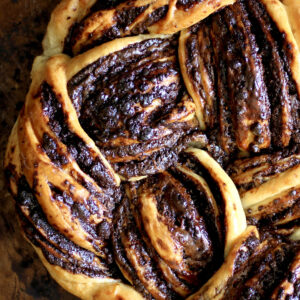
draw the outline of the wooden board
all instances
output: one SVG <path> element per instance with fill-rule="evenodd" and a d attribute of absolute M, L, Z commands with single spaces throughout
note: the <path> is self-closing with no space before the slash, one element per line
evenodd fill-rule
<path fill-rule="evenodd" d="M 3 169 L 2 171 L 4 153 L 8 137 L 17 115 L 23 104 L 30 82 L 30 71 L 33 58 L 41 52 L 41 41 L 51 12 L 59 0 L 0 0 L 0 163 L 1 167 L 0 180 L 1 203 L 0 208 L 0 300 L 36 299 L 40 300 L 53 299 L 57 300 L 62 299 L 66 300 L 77 299 L 57 285 L 44 268 L 31 247 L 24 239 L 21 234 L 17 223 L 13 200 L 5 187 Z"/>

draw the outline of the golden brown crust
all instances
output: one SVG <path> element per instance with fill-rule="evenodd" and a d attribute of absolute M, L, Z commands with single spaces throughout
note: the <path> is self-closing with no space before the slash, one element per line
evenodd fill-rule
<path fill-rule="evenodd" d="M 289 20 L 293 33 L 294 36 L 297 42 L 299 48 L 300 42 L 300 34 L 298 28 L 299 30 L 299 23 L 300 9 L 300 5 L 299 1 L 295 0 L 283 0 L 282 2 L 284 5 L 289 18 Z"/>
<path fill-rule="evenodd" d="M 39 202 L 46 214 L 49 222 L 53 225 L 58 226 L 65 234 L 69 232 L 68 237 L 79 245 L 92 251 L 95 251 L 88 241 L 89 234 L 84 230 L 78 221 L 74 222 L 68 207 L 52 201 L 48 201 L 52 198 L 48 183 L 51 182 L 54 186 L 59 187 L 64 190 L 66 186 L 64 182 L 67 180 L 74 190 L 72 192 L 74 198 L 82 198 L 89 199 L 90 193 L 80 185 L 76 179 L 76 176 L 81 176 L 93 185 L 95 189 L 102 193 L 98 186 L 82 172 L 71 157 L 63 169 L 55 166 L 47 156 L 45 152 L 41 151 L 40 141 L 42 140 L 45 132 L 52 133 L 47 124 L 47 118 L 43 115 L 41 102 L 36 99 L 40 96 L 39 90 L 42 82 L 46 81 L 55 88 L 54 90 L 58 89 L 64 99 L 69 99 L 66 89 L 63 72 L 67 57 L 63 56 L 59 56 L 51 58 L 33 74 L 33 82 L 27 97 L 26 105 L 20 117 L 17 128 L 12 135 L 12 141 L 15 140 L 21 152 L 15 151 L 13 157 L 7 157 L 6 166 L 13 165 L 20 171 L 19 178 L 24 175 L 32 187 L 37 177 L 39 185 L 35 183 Z M 69 114 L 71 122 L 70 127 L 88 144 L 90 148 L 94 148 L 95 153 L 103 162 L 107 168 L 107 172 L 111 175 L 117 187 L 120 181 L 119 177 L 117 176 L 92 141 L 81 128 L 76 117 L 74 119 L 74 109 L 71 105 L 64 101 L 65 111 Z M 57 141 L 59 148 L 67 153 L 67 149 L 61 142 Z M 95 222 L 98 222 L 103 218 L 101 217 Z M 40 126 L 34 126 L 37 122 Z M 105 211 L 104 206 L 101 211 Z M 14 141 L 11 146 L 14 147 Z M 74 176 L 70 174 L 79 174 Z M 18 159 L 16 155 L 20 155 Z"/>
<path fill-rule="evenodd" d="M 72 25 L 77 22 L 81 20 L 87 13 L 89 9 L 97 0 L 65 0 L 60 2 L 60 3 L 51 14 L 51 18 L 47 28 L 46 34 L 43 41 L 44 56 L 50 56 L 61 53 L 63 52 L 65 39 Z"/>
<path fill-rule="evenodd" d="M 54 266 L 49 263 L 44 256 L 41 250 L 37 247 L 33 246 L 42 262 L 47 269 L 51 276 L 65 289 L 76 296 L 84 300 L 101 300 L 124 299 L 140 300 L 145 299 L 131 287 L 122 283 L 118 280 L 111 279 L 109 278 L 105 279 L 101 278 L 93 278 L 83 275 L 73 274 L 63 269 L 58 266 Z"/>

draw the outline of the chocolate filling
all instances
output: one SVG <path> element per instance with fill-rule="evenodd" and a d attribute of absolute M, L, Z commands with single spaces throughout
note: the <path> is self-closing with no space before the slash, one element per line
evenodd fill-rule
<path fill-rule="evenodd" d="M 99 15 L 107 9 L 115 8 L 114 19 L 113 17 L 115 23 L 103 30 L 99 38 L 93 39 L 93 33 L 90 34 L 89 38 L 81 47 L 78 54 L 82 53 L 99 45 L 117 38 L 128 36 L 149 33 L 147 28 L 160 20 L 166 16 L 169 6 L 169 5 L 160 6 L 147 15 L 145 19 L 137 24 L 129 31 L 130 26 L 150 5 L 140 6 L 134 6 L 134 5 L 118 9 L 116 5 L 126 1 L 113 1 L 116 3 L 110 3 L 111 1 L 106 4 L 102 4 L 98 1 L 91 9 L 89 14 L 82 20 L 78 23 L 76 23 L 71 27 L 65 40 L 63 52 L 72 55 L 74 46 L 85 30 L 85 22 L 95 14 Z"/>
<path fill-rule="evenodd" d="M 285 243 L 278 240 L 270 240 L 265 242 L 264 241 L 264 246 L 258 248 L 251 254 L 249 258 L 239 264 L 235 269 L 234 275 L 226 287 L 224 298 L 227 299 L 269 299 L 277 286 L 279 286 L 283 279 L 289 278 L 289 268 L 298 250 L 299 252 L 299 245 L 297 246 L 289 242 Z M 292 280 L 291 282 L 294 289 L 294 296 L 299 296 L 299 281 L 297 284 L 297 280 Z M 292 296 L 291 299 L 295 299 Z"/>
<path fill-rule="evenodd" d="M 148 27 L 154 24 L 165 17 L 168 11 L 169 7 L 168 5 L 164 5 L 166 6 L 162 6 L 156 9 L 148 15 L 144 21 L 138 24 L 133 28 L 132 33 L 133 35 L 149 33 L 148 31 Z"/>
<path fill-rule="evenodd" d="M 120 174 L 126 177 L 134 177 L 142 175 L 151 175 L 163 171 L 167 169 L 173 165 L 178 161 L 179 154 L 189 145 L 195 143 L 199 144 L 200 143 L 203 148 L 207 142 L 205 136 L 197 131 L 186 131 L 191 133 L 189 136 L 184 136 L 177 141 L 177 143 L 172 146 L 165 148 L 155 152 L 143 160 L 139 161 L 137 160 L 133 160 L 129 162 L 123 163 L 114 164 L 115 170 Z"/>
<path fill-rule="evenodd" d="M 253 175 L 252 173 L 253 178 L 250 182 L 239 184 L 237 181 L 235 184 L 239 191 L 245 192 L 262 184 L 268 180 L 270 176 L 282 173 L 289 169 L 293 168 L 295 166 L 300 164 L 299 151 L 299 147 L 296 145 L 295 147 L 276 152 L 271 154 L 266 154 L 261 156 L 240 160 L 236 160 L 233 164 L 229 165 L 226 171 L 230 176 L 234 177 L 245 172 L 257 169 L 257 170 Z M 263 167 L 263 170 L 259 170 L 260 167 Z"/>
<path fill-rule="evenodd" d="M 160 293 L 169 299 L 178 299 L 191 293 L 207 281 L 223 262 L 224 235 L 219 214 L 208 199 L 200 183 L 187 176 L 174 166 L 167 172 L 151 176 L 139 182 L 133 183 L 126 188 L 129 199 L 124 200 L 116 215 L 113 237 L 114 254 L 124 276 L 129 277 L 135 287 L 147 297 L 156 297 Z M 177 265 L 160 255 L 159 249 L 168 249 L 163 240 L 158 241 L 156 235 L 152 236 L 148 228 L 156 228 L 155 226 L 147 227 L 149 223 L 157 221 L 148 219 L 144 212 L 143 207 L 149 201 L 154 201 L 158 215 L 157 219 L 162 225 L 169 230 L 169 238 L 173 239 L 176 244 L 181 247 L 182 263 Z M 181 292 L 177 291 L 180 285 Z"/>
<path fill-rule="evenodd" d="M 130 278 L 130 280 L 137 291 L 143 294 L 146 299 L 154 299 L 145 286 L 151 280 L 152 289 L 152 293 L 171 299 L 181 299 L 181 297 L 173 291 L 170 286 L 163 277 L 154 259 L 153 259 L 156 254 L 148 248 L 137 229 L 135 221 L 130 211 L 128 201 L 126 198 L 116 213 L 115 221 L 115 225 L 112 242 L 113 242 L 114 255 L 118 265 L 123 273 L 123 275 Z M 139 276 L 136 271 L 130 260 L 130 255 L 124 246 L 124 241 L 127 247 L 133 251 L 136 259 L 136 262 L 143 271 L 143 273 Z"/>
<path fill-rule="evenodd" d="M 112 264 L 112 259 L 111 254 L 107 250 L 107 259 L 100 264 L 95 262 L 96 256 L 95 254 L 78 246 L 65 237 L 49 224 L 38 202 L 26 180 L 25 177 L 21 177 L 18 184 L 18 193 L 16 197 L 17 210 L 24 230 L 27 237 L 34 245 L 41 249 L 49 263 L 59 266 L 75 274 L 84 274 L 91 277 L 98 277 L 117 276 L 116 267 Z M 25 211 L 26 215 L 22 212 Z"/>
<path fill-rule="evenodd" d="M 182 153 L 180 157 L 180 162 L 187 166 L 191 170 L 195 173 L 204 178 L 208 185 L 211 190 L 219 210 L 219 217 L 214 216 L 215 220 L 214 224 L 215 228 L 214 227 L 215 232 L 212 232 L 213 236 L 217 236 L 219 241 L 220 241 L 220 245 L 224 247 L 224 243 L 225 235 L 227 229 L 225 221 L 225 204 L 223 200 L 223 196 L 220 188 L 220 184 L 214 180 L 210 174 L 209 170 L 205 168 L 202 164 L 199 163 L 198 159 L 194 156 L 186 153 Z M 207 209 L 211 209 L 207 203 L 204 207 Z M 210 220 L 207 220 L 208 223 L 212 222 L 211 218 Z"/>
<path fill-rule="evenodd" d="M 267 83 L 269 98 L 271 102 L 272 117 L 271 119 L 272 139 L 274 144 L 281 147 L 289 145 L 289 136 L 285 137 L 284 135 L 289 135 L 293 129 L 294 123 L 291 113 L 292 107 L 298 107 L 297 101 L 298 99 L 295 84 L 291 74 L 290 65 L 291 61 L 288 57 L 290 56 L 288 48 L 285 43 L 281 33 L 268 14 L 263 4 L 255 0 L 246 2 L 249 10 L 252 23 L 252 31 L 256 34 L 259 45 L 259 50 L 262 56 L 265 72 L 265 82 Z M 289 117 L 285 125 L 282 116 L 284 107 L 288 111 Z"/>
<path fill-rule="evenodd" d="M 83 202 L 79 199 L 75 199 L 72 195 L 72 187 L 69 188 L 69 190 L 65 190 L 63 191 L 49 183 L 49 186 L 51 190 L 51 200 L 61 202 L 68 206 L 70 208 L 73 218 L 79 220 L 81 225 L 87 233 L 91 235 L 93 239 L 102 240 L 102 243 L 105 243 L 105 239 L 109 239 L 109 235 L 99 236 L 99 231 L 101 234 L 101 230 L 98 229 L 106 225 L 107 229 L 107 233 L 109 233 L 111 229 L 106 220 L 104 220 L 98 224 L 91 222 L 90 217 L 93 215 L 97 215 L 99 218 L 103 213 L 107 218 L 112 218 L 112 212 L 114 208 L 114 205 L 110 203 L 113 206 L 107 208 L 107 212 L 100 212 L 97 204 L 98 198 L 93 199 L 92 197 Z M 97 251 L 101 252 L 100 248 L 94 244 L 94 246 Z M 107 203 L 111 199 L 105 199 Z M 106 198 L 104 194 L 101 198 Z"/>
<path fill-rule="evenodd" d="M 299 97 L 290 67 L 293 61 L 291 47 L 286 40 L 285 34 L 280 31 L 262 3 L 256 0 L 252 1 L 239 0 L 234 5 L 229 6 L 189 29 L 189 36 L 186 41 L 185 46 L 186 66 L 189 79 L 200 98 L 204 99 L 203 115 L 209 134 L 213 138 L 213 142 L 221 146 L 226 153 L 234 156 L 238 149 L 255 153 L 270 149 L 286 147 L 291 145 L 291 141 L 298 142 Z"/>
<path fill-rule="evenodd" d="M 68 160 L 66 156 L 60 153 L 58 146 L 54 139 L 49 136 L 49 134 L 45 133 L 44 132 L 42 143 L 42 148 L 50 159 L 56 166 L 60 167 L 68 163 Z"/>
<path fill-rule="evenodd" d="M 182 86 L 176 54 L 177 48 L 177 37 L 158 39 L 154 38 L 128 46 L 124 49 L 101 58 L 85 68 L 68 81 L 68 88 L 69 94 L 77 111 L 81 125 L 105 155 L 114 165 L 115 170 L 125 177 L 138 176 L 152 174 L 165 169 L 176 161 L 178 152 L 185 148 L 189 140 L 193 140 L 197 133 L 197 124 L 196 120 L 188 122 L 176 122 L 168 123 L 168 119 L 171 114 L 180 114 L 186 112 L 186 107 L 182 105 L 184 96 L 184 90 Z M 203 141 L 203 136 L 198 138 Z M 163 132 L 168 132 L 167 136 Z"/>
<path fill-rule="evenodd" d="M 91 13 L 96 12 L 100 10 L 110 9 L 115 7 L 120 4 L 125 2 L 129 0 L 107 0 L 105 1 L 101 0 L 97 0 L 94 5 L 91 7 L 90 12 Z"/>
<path fill-rule="evenodd" d="M 67 116 L 63 113 L 62 107 L 51 88 L 47 83 L 43 83 L 41 90 L 41 101 L 44 114 L 48 116 L 49 120 L 49 125 L 51 129 L 56 135 L 67 147 L 69 152 L 76 161 L 81 169 L 95 180 L 99 186 L 103 188 L 108 194 L 113 195 L 118 192 L 114 182 L 103 163 L 84 142 L 83 140 L 68 128 Z M 51 147 L 46 142 L 43 146 L 52 157 Z"/>
<path fill-rule="evenodd" d="M 91 42 L 87 41 L 81 48 L 79 53 L 82 53 L 86 51 L 111 40 L 125 36 L 123 32 L 126 32 L 133 21 L 143 12 L 148 8 L 148 6 L 132 7 L 125 8 L 116 12 L 115 11 L 114 20 L 117 23 L 113 25 L 108 29 L 104 30 L 101 37 Z M 77 39 L 76 36 L 80 36 L 85 29 L 81 24 L 82 22 L 78 24 L 75 24 L 71 31 L 70 35 L 66 40 L 65 50 L 71 49 L 75 44 Z M 84 21 L 90 17 L 90 14 L 82 20 Z M 93 34 L 89 37 L 92 38 Z M 144 32 L 138 32 L 139 34 Z"/>
<path fill-rule="evenodd" d="M 224 234 L 223 230 L 221 223 L 220 217 L 214 208 L 211 202 L 207 200 L 207 196 L 202 186 L 192 178 L 182 173 L 176 168 L 171 168 L 170 173 L 178 180 L 179 180 L 190 196 L 194 206 L 195 206 L 199 214 L 203 218 L 206 225 L 206 229 L 212 243 L 212 248 L 213 250 L 210 254 L 211 258 L 207 260 L 207 266 L 205 272 L 206 275 L 215 270 L 217 266 L 221 265 L 223 259 L 224 239 Z"/>

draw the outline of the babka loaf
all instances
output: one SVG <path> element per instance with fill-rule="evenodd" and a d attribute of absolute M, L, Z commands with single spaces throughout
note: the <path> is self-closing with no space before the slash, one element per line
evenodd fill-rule
<path fill-rule="evenodd" d="M 35 59 L 32 70 L 32 83 L 24 105 L 9 138 L 5 160 L 5 172 L 10 190 L 15 200 L 17 215 L 25 237 L 32 245 L 53 278 L 69 292 L 83 299 L 208 299 L 300 299 L 300 96 L 300 3 L 296 0 L 108 0 L 62 0 L 52 14 L 43 43 L 43 54 Z"/>

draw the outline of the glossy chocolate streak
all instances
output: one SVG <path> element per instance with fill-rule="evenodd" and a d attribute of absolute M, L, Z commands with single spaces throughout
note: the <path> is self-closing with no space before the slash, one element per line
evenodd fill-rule
<path fill-rule="evenodd" d="M 237 128 L 235 133 L 238 146 L 243 148 L 243 144 L 250 130 L 256 136 L 249 149 L 255 152 L 259 151 L 260 144 L 267 143 L 270 133 L 268 127 L 261 124 L 270 119 L 269 101 L 263 75 L 263 67 L 260 54 L 257 49 L 256 37 L 251 32 L 251 24 L 248 18 L 248 15 L 242 3 L 238 3 L 232 7 L 232 13 L 229 9 L 225 11 L 225 21 L 230 29 L 231 37 L 230 45 L 225 47 L 229 50 L 228 61 L 229 65 L 228 70 L 228 85 L 230 92 L 229 96 L 232 102 L 231 109 L 236 117 L 233 122 L 234 127 Z M 253 124 L 251 129 L 244 123 L 246 119 L 257 120 L 257 124 Z M 256 133 L 254 128 L 259 127 L 260 131 Z"/>
<path fill-rule="evenodd" d="M 200 97 L 204 100 L 205 104 L 203 108 L 204 110 L 204 119 L 207 129 L 212 129 L 218 121 L 217 117 L 218 111 L 216 96 L 217 92 L 215 83 L 217 74 L 214 52 L 212 42 L 209 34 L 210 28 L 209 30 L 210 25 L 205 20 L 190 28 L 191 34 L 187 41 L 185 50 L 187 57 L 185 64 L 190 77 L 193 79 L 192 82 L 195 90 L 198 90 Z M 206 83 L 202 82 L 205 80 L 202 77 L 201 69 L 204 69 L 207 77 Z"/>
<path fill-rule="evenodd" d="M 68 150 L 83 171 L 92 177 L 98 184 L 98 185 L 106 190 L 108 194 L 112 194 L 116 193 L 116 188 L 114 187 L 114 183 L 107 173 L 105 168 L 98 158 L 93 159 L 90 148 L 74 133 L 69 129 L 66 120 L 66 116 L 65 116 L 60 103 L 57 99 L 50 86 L 46 83 L 44 83 L 41 88 L 41 101 L 44 113 L 49 119 L 49 125 L 51 129 L 62 142 L 67 146 Z M 53 151 L 56 147 L 47 136 L 44 136 L 42 146 L 51 159 L 51 157 L 57 160 L 53 153 Z"/>
<path fill-rule="evenodd" d="M 250 25 L 246 14 L 242 7 L 237 4 L 230 9 L 225 9 L 221 16 L 217 18 L 213 26 L 218 26 L 220 31 L 225 33 L 224 39 L 217 42 L 213 39 L 216 44 L 221 43 L 223 48 L 216 47 L 215 55 L 220 57 L 220 67 L 218 83 L 219 88 L 218 93 L 220 104 L 220 121 L 221 133 L 225 137 L 220 139 L 224 145 L 225 149 L 232 150 L 232 139 L 236 139 L 236 145 L 242 148 L 249 147 L 244 144 L 248 138 L 249 129 L 245 123 L 245 119 L 253 119 L 264 120 L 269 118 L 268 101 L 265 85 L 264 86 L 261 61 L 256 49 L 257 49 L 256 42 L 250 31 Z M 215 38 L 218 38 L 218 30 L 213 29 L 212 33 Z M 251 145 L 253 151 L 256 151 L 255 144 Z M 228 111 L 230 109 L 232 116 L 232 121 Z M 262 139 L 261 143 L 265 142 Z"/>
<path fill-rule="evenodd" d="M 184 147 L 181 145 L 177 146 L 176 144 L 175 148 L 165 148 L 155 152 L 149 156 L 142 160 L 133 160 L 128 162 L 122 163 L 124 162 L 117 163 L 113 165 L 117 173 L 127 178 L 154 174 L 164 170 L 173 165 L 178 159 L 178 154 Z"/>
<path fill-rule="evenodd" d="M 117 26 L 118 30 L 128 30 L 129 25 L 131 25 L 135 18 L 147 9 L 149 5 L 145 6 L 144 6 L 128 8 L 121 10 L 117 16 L 115 17 L 117 21 L 118 25 Z M 116 35 L 115 39 L 117 37 Z"/>
<path fill-rule="evenodd" d="M 300 209 L 300 192 L 291 191 L 289 201 L 294 201 L 294 203 L 287 208 L 277 213 L 267 214 L 259 220 L 253 217 L 254 218 L 248 217 L 248 224 L 257 226 L 263 230 L 266 230 L 267 227 L 270 232 L 274 231 L 278 231 L 280 234 L 280 228 L 284 228 L 288 229 L 294 226 L 295 228 L 299 227 Z M 280 225 L 272 226 L 272 223 L 282 223 L 281 227 Z M 292 216 L 294 218 L 290 223 L 289 220 Z"/>
<path fill-rule="evenodd" d="M 105 243 L 108 238 L 110 237 L 111 225 L 105 220 L 98 224 L 94 224 L 90 219 L 92 215 L 96 215 L 99 217 L 103 214 L 99 209 L 97 201 L 101 201 L 105 205 L 108 211 L 104 215 L 108 218 L 112 218 L 112 212 L 114 208 L 115 204 L 110 198 L 105 195 L 98 195 L 96 200 L 91 197 L 83 202 L 79 199 L 72 198 L 72 191 L 63 191 L 49 183 L 49 186 L 51 190 L 51 200 L 54 201 L 63 203 L 69 207 L 71 211 L 73 218 L 79 220 L 81 225 L 84 229 L 87 232 L 91 235 L 91 239 L 100 239 L 102 243 Z M 93 242 L 93 246 L 97 251 L 101 252 L 101 248 L 100 250 Z M 104 226 L 105 232 L 102 231 Z M 72 190 L 72 187 L 69 189 Z"/>
<path fill-rule="evenodd" d="M 254 253 L 249 253 L 250 257 L 240 262 L 238 266 L 236 266 L 235 273 L 231 280 L 227 285 L 227 286 L 224 298 L 229 299 L 270 299 L 273 293 L 275 294 L 276 289 L 287 277 L 289 282 L 290 280 L 292 290 L 294 288 L 293 297 L 288 299 L 296 299 L 299 294 L 299 282 L 293 273 L 289 270 L 295 257 L 297 252 L 299 252 L 299 245 L 294 245 L 290 242 L 281 242 L 278 240 L 266 240 L 255 249 Z"/>
<path fill-rule="evenodd" d="M 184 138 L 185 131 L 180 129 L 175 131 L 174 130 L 174 134 L 166 136 L 159 140 L 150 140 L 146 142 L 141 144 L 137 144 L 121 145 L 115 148 L 102 148 L 103 154 L 107 156 L 111 162 L 117 162 L 119 157 L 131 156 L 135 156 L 140 155 L 141 158 L 146 158 L 150 156 L 145 153 L 153 148 L 165 147 L 163 148 L 172 148 L 176 147 L 179 139 Z M 128 161 L 132 160 L 129 157 Z"/>
<path fill-rule="evenodd" d="M 210 100 L 205 107 L 205 120 L 209 129 L 214 128 L 216 123 L 218 120 L 217 116 L 218 114 L 218 107 L 216 99 L 217 91 L 216 82 L 217 80 L 216 63 L 214 55 L 213 45 L 210 36 L 210 28 L 206 24 L 204 20 L 203 24 L 200 23 L 201 29 L 198 34 L 199 49 L 202 60 L 203 66 L 205 68 L 208 79 L 206 84 L 205 91 L 206 98 L 210 97 Z"/>
<path fill-rule="evenodd" d="M 216 267 L 222 263 L 224 243 L 223 244 L 224 234 L 223 229 L 221 223 L 220 216 L 216 213 L 215 208 L 211 202 L 207 200 L 207 196 L 201 185 L 190 177 L 182 173 L 176 168 L 171 168 L 170 172 L 182 185 L 190 196 L 192 201 L 198 212 L 204 220 L 208 234 L 212 243 L 212 247 L 213 251 L 211 261 L 207 260 L 207 265 L 206 274 L 210 273 L 210 267 L 213 271 Z"/>
<path fill-rule="evenodd" d="M 234 262 L 234 273 L 238 273 L 241 269 L 241 268 L 245 267 L 245 265 L 250 258 L 256 250 L 260 242 L 258 238 L 256 236 L 252 235 L 250 235 L 242 245 L 242 247 L 240 247 L 244 250 L 238 252 Z"/>
<path fill-rule="evenodd" d="M 60 152 L 57 143 L 46 133 L 44 133 L 43 138 L 42 144 L 42 148 L 53 163 L 59 167 L 68 163 L 68 160 L 66 156 L 62 154 L 58 153 Z"/>
<path fill-rule="evenodd" d="M 193 79 L 193 84 L 194 88 L 198 90 L 200 95 L 202 99 L 206 99 L 206 94 L 204 90 L 203 84 L 201 76 L 200 63 L 201 65 L 200 47 L 198 43 L 198 38 L 196 34 L 191 34 L 186 43 L 186 51 L 187 59 L 185 63 L 185 65 L 189 73 L 189 74 Z"/>
<path fill-rule="evenodd" d="M 124 36 L 123 32 L 129 29 L 129 27 L 134 20 L 144 11 L 148 8 L 148 4 L 147 6 L 133 7 L 125 8 L 119 11 L 115 14 L 114 18 L 117 23 L 108 29 L 104 31 L 103 35 L 98 39 L 82 47 L 81 48 L 79 53 L 82 53 L 86 51 L 104 43 L 120 37 Z M 70 45 L 66 44 L 66 49 L 71 48 L 76 41 L 76 36 L 81 34 L 82 29 L 79 22 L 78 26 L 77 23 L 72 30 L 71 35 L 67 40 Z M 135 34 L 146 33 L 142 31 Z M 89 14 L 84 20 L 89 18 L 90 16 Z M 71 37 L 75 35 L 75 38 Z"/>
<path fill-rule="evenodd" d="M 24 232 L 29 240 L 36 246 L 42 250 L 49 263 L 59 266 L 75 274 L 84 274 L 93 277 L 103 277 L 116 275 L 115 267 L 112 264 L 111 255 L 107 252 L 107 261 L 101 264 L 95 254 L 80 247 L 75 244 L 61 234 L 49 224 L 39 204 L 25 178 L 23 177 L 19 180 L 18 189 L 18 194 L 16 198 L 17 210 L 19 214 Z"/>
<path fill-rule="evenodd" d="M 228 89 L 227 81 L 228 73 L 227 66 L 228 64 L 225 57 L 227 50 L 224 46 L 223 41 L 230 40 L 229 33 L 227 27 L 223 23 L 223 16 L 217 14 L 212 20 L 210 25 L 211 29 L 210 35 L 214 51 L 215 60 L 217 72 L 216 77 L 217 89 L 218 103 L 220 131 L 219 136 L 219 143 L 228 153 L 230 149 L 234 150 L 236 146 L 234 133 L 232 121 L 234 119 L 232 115 L 231 109 L 227 109 L 230 107 Z"/>
<path fill-rule="evenodd" d="M 271 154 L 266 154 L 256 157 L 244 159 L 236 160 L 227 170 L 239 191 L 246 213 L 248 224 L 257 225 L 261 231 L 276 231 L 278 234 L 289 235 L 297 228 L 297 220 L 300 216 L 300 192 L 298 176 L 300 161 L 299 147 L 298 146 L 293 149 L 286 150 Z"/>
<path fill-rule="evenodd" d="M 211 243 L 211 237 L 207 232 L 207 226 L 204 218 L 196 208 L 190 195 L 181 183 L 181 176 L 179 175 L 179 180 L 168 178 L 169 174 L 161 174 L 150 178 L 140 189 L 143 191 L 150 191 L 151 194 L 154 186 L 154 191 L 158 213 L 166 218 L 165 223 L 170 230 L 173 230 L 172 235 L 174 239 L 178 239 L 178 243 L 184 248 L 186 263 L 193 272 L 202 273 L 211 262 L 212 256 L 214 250 Z"/>

